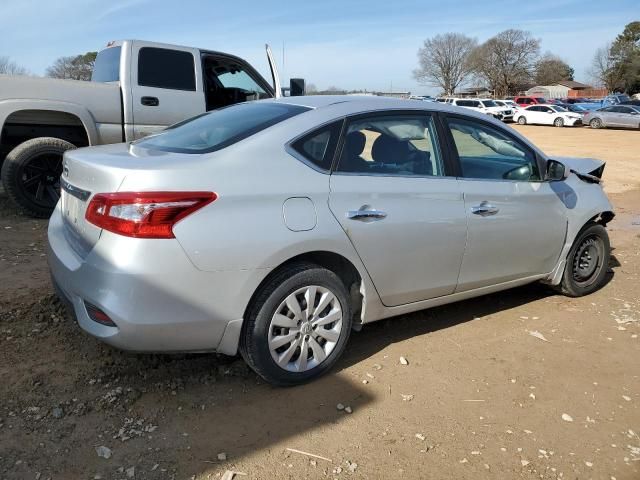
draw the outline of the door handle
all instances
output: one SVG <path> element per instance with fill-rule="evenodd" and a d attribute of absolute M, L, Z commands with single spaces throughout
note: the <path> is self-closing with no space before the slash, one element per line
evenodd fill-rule
<path fill-rule="evenodd" d="M 141 104 L 145 106 L 158 106 L 159 104 L 159 99 L 156 97 L 148 96 L 144 96 L 139 100 L 141 100 Z"/>
<path fill-rule="evenodd" d="M 498 208 L 483 200 L 479 205 L 471 207 L 471 212 L 474 214 L 479 215 L 483 217 L 495 215 L 499 212 Z"/>
<path fill-rule="evenodd" d="M 364 221 L 370 221 L 381 220 L 387 217 L 387 213 L 385 212 L 374 209 L 361 209 L 355 210 L 348 211 L 346 215 L 348 219 Z"/>

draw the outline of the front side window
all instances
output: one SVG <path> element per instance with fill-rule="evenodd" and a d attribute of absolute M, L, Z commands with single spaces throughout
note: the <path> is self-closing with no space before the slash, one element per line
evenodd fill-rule
<path fill-rule="evenodd" d="M 144 47 L 139 50 L 138 59 L 138 85 L 143 86 L 177 90 L 196 91 L 194 56 L 190 52 L 160 48 Z"/>
<path fill-rule="evenodd" d="M 448 123 L 458 155 L 463 178 L 499 180 L 517 180 L 521 181 L 540 180 L 540 174 L 534 154 L 531 150 L 506 134 L 493 127 L 479 122 L 450 118 Z"/>
<path fill-rule="evenodd" d="M 443 176 L 444 171 L 433 120 L 429 114 L 420 115 L 376 116 L 352 121 L 348 126 L 337 171 L 363 174 L 397 176 Z"/>
<path fill-rule="evenodd" d="M 309 108 L 295 105 L 280 103 L 242 103 L 197 116 L 168 128 L 161 133 L 134 143 L 141 147 L 157 150 L 181 153 L 201 154 L 219 150 L 244 139 L 280 122 L 309 110 Z"/>

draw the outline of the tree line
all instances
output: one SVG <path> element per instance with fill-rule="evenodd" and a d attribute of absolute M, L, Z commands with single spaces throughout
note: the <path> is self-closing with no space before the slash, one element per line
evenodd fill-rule
<path fill-rule="evenodd" d="M 46 76 L 54 78 L 81 80 L 87 81 L 91 79 L 92 72 L 97 54 L 97 52 L 88 52 L 83 54 L 72 56 L 63 56 L 55 60 L 51 66 L 46 69 Z M 0 74 L 17 75 L 29 75 L 28 70 L 14 62 L 8 57 L 0 57 Z"/>
<path fill-rule="evenodd" d="M 573 80 L 574 70 L 564 60 L 549 52 L 540 55 L 540 41 L 527 31 L 508 29 L 480 44 L 475 39 L 460 33 L 448 33 L 435 36 L 426 40 L 418 51 L 418 67 L 413 73 L 414 78 L 421 84 L 440 87 L 445 95 L 452 95 L 459 87 L 472 81 L 493 91 L 496 96 L 513 95 L 533 84 L 542 85 L 554 84 L 564 80 Z M 634 93 L 640 91 L 640 22 L 631 22 L 613 43 L 595 51 L 591 76 L 611 91 Z"/>

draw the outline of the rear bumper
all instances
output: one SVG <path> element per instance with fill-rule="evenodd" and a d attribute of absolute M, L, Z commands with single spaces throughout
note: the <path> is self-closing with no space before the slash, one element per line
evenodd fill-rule
<path fill-rule="evenodd" d="M 58 206 L 50 219 L 48 231 L 49 246 L 48 259 L 54 286 L 63 300 L 69 303 L 81 328 L 90 334 L 111 345 L 124 350 L 154 352 L 216 351 L 235 355 L 244 311 L 252 293 L 267 272 L 255 271 L 238 271 L 204 272 L 197 269 L 190 261 L 176 240 L 146 240 L 123 237 L 105 231 L 85 258 L 81 258 L 71 247 L 65 238 L 62 217 Z M 85 302 L 89 302 L 104 311 L 117 326 L 106 326 L 91 320 L 85 307 Z"/>

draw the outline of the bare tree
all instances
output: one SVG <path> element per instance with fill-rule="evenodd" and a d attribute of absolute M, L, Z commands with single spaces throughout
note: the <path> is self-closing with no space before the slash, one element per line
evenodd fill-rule
<path fill-rule="evenodd" d="M 445 33 L 426 40 L 418 52 L 419 68 L 413 71 L 414 78 L 421 84 L 441 87 L 446 95 L 451 95 L 470 75 L 472 71 L 469 60 L 471 54 L 477 44 L 476 40 L 459 33 Z"/>
<path fill-rule="evenodd" d="M 535 71 L 534 80 L 537 85 L 551 85 L 564 80 L 573 80 L 574 70 L 565 62 L 560 58 L 548 52 L 535 64 Z"/>
<path fill-rule="evenodd" d="M 27 70 L 23 67 L 10 60 L 9 57 L 4 56 L 0 58 L 0 74 L 15 75 L 24 75 L 28 74 Z"/>
<path fill-rule="evenodd" d="M 592 60 L 590 69 L 589 70 L 589 74 L 595 83 L 599 85 L 604 86 L 611 91 L 614 86 L 611 78 L 613 63 L 610 53 L 611 49 L 611 44 L 609 43 L 604 46 L 597 49 Z"/>
<path fill-rule="evenodd" d="M 532 36 L 530 32 L 520 30 L 510 29 L 502 32 L 491 38 L 474 50 L 471 60 L 474 71 L 479 80 L 483 82 L 499 96 L 503 96 L 515 93 L 531 82 L 535 69 L 535 65 L 539 57 L 540 41 Z"/>
<path fill-rule="evenodd" d="M 97 52 L 88 52 L 82 55 L 62 57 L 58 58 L 46 71 L 47 76 L 55 78 L 81 80 L 90 80 L 91 78 Z"/>

